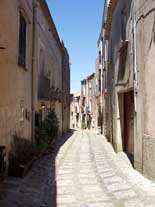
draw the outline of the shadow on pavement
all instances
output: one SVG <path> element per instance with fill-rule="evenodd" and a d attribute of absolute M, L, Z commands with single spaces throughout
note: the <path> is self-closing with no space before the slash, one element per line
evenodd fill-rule
<path fill-rule="evenodd" d="M 71 136 L 73 135 L 75 130 L 71 130 L 66 134 L 59 138 L 57 142 L 56 143 L 55 149 L 50 153 L 45 155 L 41 158 L 37 160 L 36 161 L 27 176 L 25 176 L 22 180 L 21 178 L 17 178 L 9 177 L 2 182 L 0 184 L 0 207 L 56 207 L 57 205 L 57 194 L 56 171 L 56 158 L 58 154 L 60 149 Z"/>

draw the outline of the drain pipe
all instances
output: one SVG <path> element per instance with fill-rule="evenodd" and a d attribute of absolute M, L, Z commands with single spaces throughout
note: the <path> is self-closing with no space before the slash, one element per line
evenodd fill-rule
<path fill-rule="evenodd" d="M 34 75 L 35 59 L 35 38 L 36 30 L 35 25 L 36 27 L 35 22 L 36 10 L 38 1 L 36 0 L 34 0 L 33 3 L 33 13 L 32 28 L 32 61 L 31 65 L 32 63 L 31 79 L 31 118 L 32 116 L 31 121 L 31 129 L 32 143 L 36 142 L 35 141 L 35 125 L 34 114 L 35 116 L 34 111 Z"/>
<path fill-rule="evenodd" d="M 134 43 L 133 47 L 134 51 L 134 100 L 135 112 L 134 125 L 135 131 L 134 129 L 135 133 L 134 136 L 135 138 L 133 139 L 137 138 L 138 133 L 137 132 L 138 127 L 137 122 L 137 103 L 138 87 L 138 72 L 139 72 L 137 68 L 137 36 L 136 36 L 137 31 L 136 27 L 137 29 L 136 13 L 136 4 L 134 0 L 133 3 L 133 13 L 134 11 L 133 19 L 134 17 L 133 22 L 133 33 Z M 142 153 L 141 157 L 142 161 L 141 168 L 143 174 L 143 148 L 144 150 L 143 141 L 143 137 L 142 140 Z"/>
<path fill-rule="evenodd" d="M 134 15 L 133 19 L 134 17 L 133 22 L 133 36 L 134 42 L 133 40 L 134 45 L 133 43 L 134 55 L 134 78 L 133 76 L 134 80 L 134 101 L 135 109 L 135 113 L 137 113 L 137 88 L 138 84 L 137 77 L 137 44 L 136 29 L 136 10 L 135 3 L 133 0 L 133 9 Z"/>

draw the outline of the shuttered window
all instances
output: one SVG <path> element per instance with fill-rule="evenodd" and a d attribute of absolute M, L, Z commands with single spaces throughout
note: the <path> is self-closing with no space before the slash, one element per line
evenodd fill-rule
<path fill-rule="evenodd" d="M 126 8 L 124 8 L 121 12 L 121 37 L 122 41 L 125 41 L 126 39 L 126 31 L 127 19 L 126 12 Z"/>
<path fill-rule="evenodd" d="M 19 51 L 18 60 L 18 64 L 25 67 L 26 65 L 26 21 L 21 12 L 20 11 L 20 16 L 19 31 Z"/>

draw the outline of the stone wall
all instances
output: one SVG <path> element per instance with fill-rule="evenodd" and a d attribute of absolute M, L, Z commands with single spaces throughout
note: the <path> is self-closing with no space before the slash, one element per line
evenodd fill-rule
<path fill-rule="evenodd" d="M 5 48 L 0 50 L 0 65 L 1 69 L 0 80 L 0 139 L 0 145 L 5 145 L 7 148 L 9 150 L 12 137 L 15 133 L 26 138 L 31 139 L 31 72 L 32 64 L 31 66 L 32 43 L 32 1 L 28 0 L 22 1 L 13 0 L 13 1 L 6 0 L 1 2 L 0 9 L 1 9 L 0 16 L 0 32 L 1 30 L 0 39 L 0 47 Z M 21 12 L 25 18 L 27 26 L 26 37 L 26 66 L 22 67 L 18 65 L 19 28 L 19 27 L 19 12 Z"/>
<path fill-rule="evenodd" d="M 62 121 L 63 133 L 65 133 L 69 130 L 70 126 L 70 61 L 68 52 L 64 45 L 63 46 L 63 53 L 62 70 L 62 92 L 63 98 L 62 96 L 63 106 L 63 114 Z"/>
<path fill-rule="evenodd" d="M 52 107 L 55 108 L 56 113 L 59 121 L 59 134 L 62 134 L 62 103 L 61 101 L 51 100 L 50 93 L 50 91 L 52 87 L 59 92 L 62 92 L 62 56 L 63 56 L 61 47 L 58 43 L 51 28 L 51 23 L 53 26 L 53 22 L 49 22 L 48 18 L 46 17 L 49 16 L 49 15 L 45 9 L 39 4 L 35 10 L 36 21 L 35 24 L 36 29 L 35 40 L 35 66 L 34 68 L 35 72 L 34 79 L 35 77 L 34 86 L 34 91 L 39 91 L 39 88 L 42 89 L 42 94 L 46 96 L 42 97 L 38 97 L 38 93 L 35 93 L 35 106 L 36 110 L 42 110 L 37 108 L 38 104 L 38 100 L 41 100 L 42 104 L 45 105 L 45 110 L 49 110 L 49 102 L 52 102 Z M 44 76 L 46 80 L 46 83 L 48 80 L 49 84 L 44 84 L 49 87 L 47 89 L 45 86 L 41 85 L 40 77 Z"/>
<path fill-rule="evenodd" d="M 45 1 L 38 1 L 38 3 L 34 5 L 32 0 L 7 0 L 1 0 L 0 7 L 1 10 L 0 15 L 0 65 L 1 69 L 0 80 L 0 145 L 6 146 L 8 151 L 9 151 L 13 135 L 16 134 L 20 136 L 31 140 L 34 133 L 34 120 L 32 117 L 32 113 L 34 118 L 35 112 L 39 112 L 43 104 L 47 110 L 50 108 L 55 108 L 56 113 L 59 120 L 59 134 L 62 134 L 63 129 L 62 124 L 63 104 L 62 106 L 62 83 L 63 51 L 63 47 L 58 34 L 54 23 L 47 5 Z M 26 23 L 26 52 L 25 65 L 19 65 L 19 44 L 20 14 L 21 13 Z M 50 97 L 52 88 L 54 88 L 58 96 L 57 98 Z M 69 71 L 66 75 L 67 84 L 69 85 L 70 77 Z M 45 81 L 44 85 L 40 85 L 40 77 Z M 69 96 L 69 88 L 67 92 L 64 96 Z M 39 92 L 40 88 L 43 89 L 41 94 Z M 66 125 L 70 123 L 68 118 Z M 69 66 L 69 57 L 67 60 Z M 69 107 L 67 109 L 69 112 Z"/>
<path fill-rule="evenodd" d="M 121 119 L 125 119 L 123 117 L 124 115 L 121 116 L 121 109 L 124 103 L 121 103 L 122 99 L 119 99 L 120 95 L 133 89 L 133 55 L 131 52 L 133 49 L 132 44 L 133 46 L 132 33 L 132 24 L 131 17 L 132 19 L 131 1 L 126 1 L 120 0 L 117 4 L 113 14 L 109 39 L 108 54 L 108 69 L 107 75 L 108 81 L 107 85 L 108 89 L 108 95 L 107 99 L 108 103 L 107 108 L 109 108 L 111 112 L 111 117 L 108 118 L 109 121 L 108 126 L 110 127 L 112 119 L 113 140 L 112 140 L 114 147 L 116 151 L 121 151 L 123 148 L 123 127 L 121 123 Z M 122 23 L 121 16 L 124 9 L 125 20 L 126 22 L 124 24 L 125 30 L 124 34 L 125 38 L 123 41 L 122 32 Z M 122 60 L 125 62 L 125 66 L 122 65 L 121 56 L 124 52 L 124 48 L 126 48 L 127 54 L 126 59 Z M 124 66 L 124 71 L 123 69 Z"/>
<path fill-rule="evenodd" d="M 148 177 L 155 180 L 155 159 L 154 155 L 155 131 L 155 110 L 154 106 L 155 100 L 155 85 L 154 81 L 155 71 L 154 72 L 155 61 L 154 57 L 155 51 L 154 43 L 155 43 L 154 35 L 155 27 L 155 20 L 154 16 L 155 10 L 155 2 L 151 0 L 147 1 L 143 1 L 145 0 L 137 2 L 136 7 L 136 20 L 137 28 L 136 26 L 137 34 L 137 58 L 138 82 L 139 80 L 138 90 L 137 101 L 140 106 L 137 115 L 137 119 L 141 120 L 141 122 L 138 122 L 137 129 L 137 138 L 140 144 L 141 148 L 138 149 L 139 155 L 137 162 L 138 164 L 141 163 L 143 173 Z"/>

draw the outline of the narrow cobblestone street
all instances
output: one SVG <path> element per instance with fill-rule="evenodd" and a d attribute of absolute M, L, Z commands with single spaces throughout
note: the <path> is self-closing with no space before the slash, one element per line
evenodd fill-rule
<path fill-rule="evenodd" d="M 0 207 L 61 207 L 122 207 L 151 207 L 155 206 L 155 184 L 147 180 L 143 176 L 133 169 L 125 155 L 122 152 L 116 155 L 111 146 L 104 137 L 88 131 L 77 131 L 69 138 L 61 139 L 58 144 L 56 152 L 46 156 L 40 160 L 37 161 L 30 172 L 24 179 L 10 178 L 4 181 L 0 186 Z"/>

